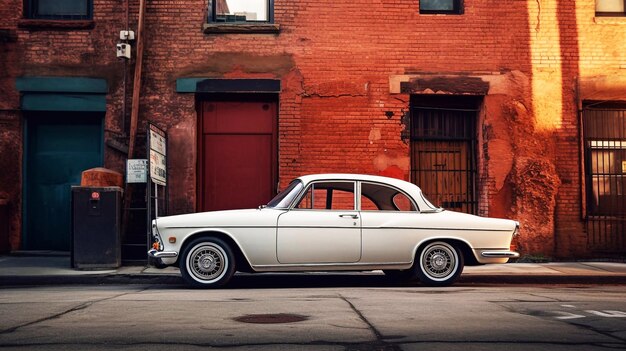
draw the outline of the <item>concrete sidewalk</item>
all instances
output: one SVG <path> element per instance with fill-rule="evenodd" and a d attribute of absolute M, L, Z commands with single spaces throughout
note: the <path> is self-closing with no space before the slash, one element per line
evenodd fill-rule
<path fill-rule="evenodd" d="M 173 266 L 164 269 L 142 266 L 125 266 L 112 270 L 78 270 L 70 268 L 70 256 L 56 253 L 33 255 L 25 254 L 0 256 L 0 286 L 19 285 L 86 284 L 183 284 L 179 270 Z M 464 272 L 460 279 L 459 284 L 622 284 L 626 284 L 626 263 L 608 262 L 557 262 L 555 263 L 512 263 L 497 265 L 488 265 L 472 267 L 465 267 Z M 384 274 L 380 271 L 367 272 L 297 273 L 301 276 L 341 275 L 378 277 Z M 267 273 L 266 276 L 296 276 L 296 273 Z M 237 274 L 244 277 L 249 275 Z"/>

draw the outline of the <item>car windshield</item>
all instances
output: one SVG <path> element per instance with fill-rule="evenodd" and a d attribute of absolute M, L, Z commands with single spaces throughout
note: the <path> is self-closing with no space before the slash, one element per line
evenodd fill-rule
<path fill-rule="evenodd" d="M 274 208 L 282 209 L 284 208 L 288 208 L 293 201 L 296 196 L 300 193 L 303 188 L 303 183 L 299 180 L 295 180 L 290 183 L 288 187 L 278 194 L 268 203 L 267 207 Z"/>

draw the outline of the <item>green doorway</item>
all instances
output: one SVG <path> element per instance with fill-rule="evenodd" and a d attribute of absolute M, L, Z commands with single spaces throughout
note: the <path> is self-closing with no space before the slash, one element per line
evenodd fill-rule
<path fill-rule="evenodd" d="M 104 113 L 86 112 L 34 112 L 26 113 L 24 173 L 24 185 L 23 250 L 49 250 L 70 251 L 71 213 L 71 186 L 80 184 L 81 172 L 86 169 L 103 166 L 103 125 Z"/>

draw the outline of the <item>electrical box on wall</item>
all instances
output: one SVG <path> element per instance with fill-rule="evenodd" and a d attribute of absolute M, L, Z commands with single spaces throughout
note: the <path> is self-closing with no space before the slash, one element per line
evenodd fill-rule
<path fill-rule="evenodd" d="M 135 36 L 134 31 L 126 30 L 121 30 L 120 33 L 119 39 L 122 40 L 127 40 L 131 41 L 135 39 Z"/>
<path fill-rule="evenodd" d="M 119 43 L 116 45 L 117 57 L 119 58 L 123 58 L 130 59 L 131 57 L 131 48 L 129 44 L 123 43 Z"/>

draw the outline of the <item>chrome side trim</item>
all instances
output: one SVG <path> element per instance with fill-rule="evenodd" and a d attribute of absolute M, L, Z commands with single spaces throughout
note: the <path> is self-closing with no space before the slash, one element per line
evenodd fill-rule
<path fill-rule="evenodd" d="M 481 256 L 487 258 L 517 258 L 520 256 L 519 253 L 512 251 L 483 251 L 482 253 L 481 251 Z"/>
<path fill-rule="evenodd" d="M 152 249 L 148 251 L 148 255 L 151 257 L 156 258 L 174 258 L 178 256 L 178 253 L 173 251 L 159 251 L 155 249 Z"/>
<path fill-rule="evenodd" d="M 361 268 L 356 268 L 357 270 L 362 268 L 363 270 L 372 269 L 382 269 L 379 267 L 394 266 L 401 266 L 412 265 L 412 262 L 396 262 L 374 263 L 349 262 L 347 263 L 294 263 L 274 265 L 256 265 L 252 268 L 265 269 L 279 269 L 277 270 L 288 268 L 331 268 L 344 269 L 348 267 L 359 267 Z"/>

